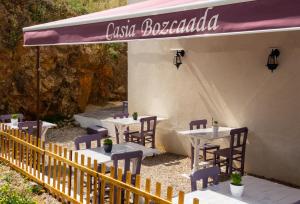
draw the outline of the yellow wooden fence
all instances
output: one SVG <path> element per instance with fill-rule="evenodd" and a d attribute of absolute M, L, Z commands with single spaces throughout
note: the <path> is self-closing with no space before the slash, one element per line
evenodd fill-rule
<path fill-rule="evenodd" d="M 135 186 L 131 185 L 131 172 L 126 172 L 126 182 L 122 182 L 122 169 L 115 169 L 110 166 L 110 174 L 105 174 L 106 167 L 103 163 L 101 172 L 98 172 L 98 164 L 97 160 L 91 161 L 91 158 L 85 158 L 83 154 L 79 159 L 77 151 L 73 155 L 72 151 L 50 143 L 47 149 L 45 143 L 38 141 L 32 136 L 18 130 L 13 130 L 1 123 L 0 136 L 0 160 L 5 162 L 17 171 L 41 185 L 57 198 L 64 202 L 79 203 L 112 203 L 116 204 L 123 203 L 143 203 L 147 204 L 151 202 L 165 204 L 172 204 L 173 188 L 170 186 L 166 189 L 166 198 L 162 198 L 161 192 L 165 192 L 161 188 L 161 183 L 157 182 L 155 185 L 155 193 L 150 193 L 151 185 L 151 180 L 146 178 L 145 185 L 145 189 L 141 189 L 141 176 L 137 174 L 136 179 Z M 178 204 L 184 204 L 184 193 L 180 191 L 178 194 L 179 197 Z M 197 204 L 199 202 L 196 198 L 193 203 Z M 115 171 L 117 171 L 117 179 L 115 176 Z"/>

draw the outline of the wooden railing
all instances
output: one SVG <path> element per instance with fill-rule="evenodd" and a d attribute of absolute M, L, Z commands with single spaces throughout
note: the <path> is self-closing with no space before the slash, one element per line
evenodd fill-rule
<path fill-rule="evenodd" d="M 161 183 L 157 182 L 155 185 L 155 193 L 150 193 L 151 185 L 151 180 L 146 178 L 145 185 L 145 190 L 141 189 L 141 175 L 136 176 L 135 186 L 131 185 L 131 173 L 126 171 L 126 182 L 122 182 L 123 169 L 114 169 L 114 167 L 110 167 L 110 175 L 105 174 L 106 167 L 103 163 L 101 166 L 101 172 L 98 172 L 98 163 L 96 160 L 92 161 L 91 158 L 86 158 L 82 154 L 79 159 L 77 152 L 72 153 L 72 151 L 57 145 L 49 144 L 48 148 L 45 147 L 45 143 L 38 140 L 34 137 L 18 130 L 11 130 L 1 123 L 0 136 L 0 160 L 5 162 L 17 171 L 41 185 L 45 188 L 58 199 L 64 202 L 79 203 L 134 203 L 145 203 L 147 204 L 151 202 L 165 204 L 172 204 L 173 189 L 170 185 L 166 190 L 166 198 L 162 198 L 161 192 L 165 192 L 161 188 Z M 179 198 L 177 203 L 184 204 L 184 193 L 180 191 L 178 194 Z M 198 200 L 194 200 L 194 203 L 198 203 Z M 115 178 L 115 170 L 117 174 Z"/>

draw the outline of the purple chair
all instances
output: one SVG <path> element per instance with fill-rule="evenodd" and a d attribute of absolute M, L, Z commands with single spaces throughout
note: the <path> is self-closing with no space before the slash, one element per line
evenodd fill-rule
<path fill-rule="evenodd" d="M 86 145 L 86 149 L 90 149 L 91 148 L 91 144 L 93 141 L 97 141 L 97 147 L 100 147 L 101 145 L 101 139 L 105 138 L 100 134 L 93 134 L 91 135 L 87 135 L 81 136 L 76 138 L 74 142 L 75 144 L 75 148 L 76 150 L 80 150 L 80 144 L 84 144 Z"/>
<path fill-rule="evenodd" d="M 192 191 L 196 191 L 197 189 L 197 181 L 203 180 L 202 181 L 202 188 L 207 188 L 208 184 L 208 179 L 211 178 L 213 179 L 213 184 L 216 185 L 219 183 L 219 177 L 220 171 L 219 167 L 215 166 L 212 167 L 201 169 L 195 172 L 190 176 L 191 182 L 191 189 Z"/>
<path fill-rule="evenodd" d="M 126 182 L 126 173 L 129 171 L 133 172 L 132 173 L 131 181 L 132 185 L 135 185 L 136 177 L 136 175 L 140 174 L 142 157 L 143 157 L 143 152 L 141 151 L 134 151 L 132 152 L 128 152 L 113 154 L 111 157 L 112 162 L 113 160 L 113 165 L 116 170 L 115 171 L 115 178 L 117 178 L 117 174 L 119 166 L 119 163 L 124 165 L 123 170 L 122 181 L 125 182 Z M 121 193 L 121 203 L 124 203 L 124 190 L 122 190 Z M 130 170 L 130 166 L 132 162 L 136 162 L 135 169 Z M 108 184 L 105 188 L 106 190 L 105 194 L 108 195 L 109 193 L 110 187 Z M 116 200 L 116 195 L 117 190 L 115 187 L 115 193 L 114 195 L 115 199 L 113 200 Z M 100 179 L 99 182 L 99 186 L 103 185 L 102 184 Z M 100 192 L 98 195 L 100 200 L 101 197 Z"/>
<path fill-rule="evenodd" d="M 132 178 L 131 180 L 133 185 L 135 185 L 135 181 L 136 175 L 140 174 L 141 168 L 141 164 L 143 156 L 143 152 L 139 150 L 139 151 L 128 152 L 122 153 L 113 154 L 111 157 L 111 160 L 112 158 L 114 168 L 117 169 L 119 168 L 119 162 L 122 161 L 123 161 L 124 166 L 123 169 L 123 176 L 122 178 L 124 183 L 126 180 L 126 174 L 128 170 L 132 172 Z M 130 165 L 134 159 L 134 161 L 135 163 L 136 161 L 135 169 L 130 170 Z M 115 177 L 117 178 L 117 171 L 116 169 Z"/>
<path fill-rule="evenodd" d="M 208 143 L 205 143 L 204 145 L 200 147 L 200 149 L 203 153 L 203 160 L 206 161 L 212 161 L 213 159 L 214 158 L 210 159 L 207 158 L 207 154 L 212 154 L 213 156 L 213 152 L 220 149 L 220 145 L 216 145 Z M 190 125 L 190 130 L 198 129 L 202 128 L 206 128 L 207 124 L 207 120 L 203 119 L 205 120 L 195 120 L 190 122 L 189 127 Z M 194 148 L 191 144 L 191 168 L 193 168 L 194 162 Z"/>
<path fill-rule="evenodd" d="M 35 130 L 36 128 L 37 130 L 37 121 L 26 121 L 22 122 L 19 122 L 18 125 L 19 130 L 24 131 L 22 132 L 26 132 L 30 135 L 34 135 L 33 134 Z M 40 130 L 40 134 L 39 134 L 41 137 L 42 129 L 42 121 L 39 122 Z"/>
<path fill-rule="evenodd" d="M 123 101 L 122 104 L 122 109 L 123 113 L 128 113 L 128 101 Z"/>
<path fill-rule="evenodd" d="M 4 123 L 11 122 L 12 114 L 8 114 L 4 115 L 0 115 L 0 122 Z M 14 114 L 18 116 L 19 123 L 20 122 L 22 122 L 24 118 L 23 114 Z"/>
<path fill-rule="evenodd" d="M 239 171 L 243 176 L 244 174 L 244 169 L 245 157 L 246 145 L 248 133 L 248 129 L 247 127 L 243 127 L 243 128 L 234 129 L 230 131 L 230 137 L 231 135 L 230 143 L 230 147 L 228 148 L 221 149 L 214 152 L 214 164 L 220 166 L 218 167 L 225 166 L 226 166 L 226 174 L 230 175 L 234 171 L 232 170 Z M 240 168 L 236 167 L 233 167 L 233 162 L 236 161 L 240 163 Z"/>
<path fill-rule="evenodd" d="M 146 143 L 151 143 L 151 148 L 155 148 L 155 137 L 156 129 L 157 117 L 155 116 L 150 116 L 152 117 L 148 117 L 142 118 L 140 120 L 141 124 L 141 128 L 140 132 L 129 133 L 128 135 L 129 139 L 130 142 L 134 142 L 140 144 L 141 144 L 145 147 Z"/>

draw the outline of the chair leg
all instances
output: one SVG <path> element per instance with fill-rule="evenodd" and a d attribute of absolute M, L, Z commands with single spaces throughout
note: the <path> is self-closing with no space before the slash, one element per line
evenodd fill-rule
<path fill-rule="evenodd" d="M 142 137 L 140 140 L 141 143 L 144 147 L 145 145 L 145 137 Z"/>
<path fill-rule="evenodd" d="M 231 175 L 232 174 L 233 164 L 233 159 L 231 158 L 227 159 L 229 160 L 229 165 L 228 163 L 229 169 L 229 173 L 228 171 L 229 174 L 227 175 Z"/>
<path fill-rule="evenodd" d="M 191 169 L 193 169 L 194 163 L 194 148 L 191 144 Z"/>
<path fill-rule="evenodd" d="M 152 140 L 152 148 L 155 149 L 155 137 L 153 135 Z"/>
<path fill-rule="evenodd" d="M 226 162 L 226 174 L 229 175 L 229 159 L 227 157 Z"/>
<path fill-rule="evenodd" d="M 207 161 L 207 153 L 206 148 L 203 148 L 203 160 L 206 161 Z"/>
<path fill-rule="evenodd" d="M 244 165 L 245 157 L 244 155 L 241 159 L 241 175 L 244 176 Z"/>

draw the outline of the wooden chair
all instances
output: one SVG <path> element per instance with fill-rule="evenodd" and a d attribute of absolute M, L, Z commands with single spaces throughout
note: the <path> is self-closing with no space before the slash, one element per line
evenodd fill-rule
<path fill-rule="evenodd" d="M 22 122 L 19 122 L 18 125 L 19 130 L 24 131 L 22 132 L 26 132 L 30 135 L 34 135 L 33 134 L 35 130 L 36 128 L 37 130 L 37 121 L 26 121 Z M 40 130 L 40 135 L 39 133 L 40 137 L 42 133 L 42 121 L 39 122 Z"/>
<path fill-rule="evenodd" d="M 95 141 L 97 142 L 97 147 L 100 147 L 101 145 L 101 141 L 104 137 L 100 134 L 94 134 L 90 135 L 86 135 L 82 136 L 76 138 L 74 142 L 75 144 L 75 148 L 76 150 L 80 150 L 80 144 L 85 144 L 86 148 L 86 149 L 90 149 L 91 147 L 92 142 Z"/>
<path fill-rule="evenodd" d="M 12 114 L 8 114 L 4 115 L 0 115 L 0 122 L 4 123 L 11 122 Z M 16 114 L 18 117 L 19 122 L 22 122 L 24 118 L 23 114 Z"/>
<path fill-rule="evenodd" d="M 192 191 L 196 191 L 197 189 L 197 181 L 203 180 L 202 181 L 202 188 L 207 188 L 208 184 L 208 179 L 211 178 L 213 179 L 213 184 L 216 185 L 219 183 L 219 178 L 220 170 L 218 166 L 214 166 L 212 167 L 201 169 L 195 172 L 190 176 L 191 182 L 191 189 Z"/>
<path fill-rule="evenodd" d="M 122 109 L 123 113 L 128 113 L 128 101 L 123 101 L 122 104 Z"/>
<path fill-rule="evenodd" d="M 143 156 L 143 152 L 139 150 L 139 151 L 128 152 L 113 154 L 111 157 L 112 162 L 113 160 L 113 165 L 115 169 L 115 175 L 114 175 L 117 180 L 117 176 L 119 165 L 119 164 L 123 164 L 123 168 L 122 181 L 126 183 L 126 174 L 129 170 L 132 173 L 131 178 L 131 184 L 135 186 L 136 176 L 136 175 L 140 174 L 141 168 L 141 164 Z M 110 186 L 108 184 L 105 188 L 106 190 L 105 194 L 108 195 L 110 190 Z M 121 203 L 124 203 L 124 190 L 122 190 L 121 195 L 121 199 L 122 199 Z M 115 188 L 115 193 L 114 195 L 115 199 L 113 200 L 116 200 L 116 190 Z M 100 187 L 101 185 L 101 180 L 99 183 Z M 99 195 L 99 201 L 100 199 L 100 193 Z M 134 161 L 135 165 L 133 165 Z M 132 165 L 132 168 L 130 168 L 131 166 Z"/>
<path fill-rule="evenodd" d="M 107 136 L 103 136 L 100 132 L 100 134 L 91 134 L 85 135 L 75 138 L 74 142 L 75 144 L 75 150 L 80 150 L 84 148 L 80 148 L 80 144 L 85 144 L 85 149 L 91 149 L 92 142 L 95 141 L 97 142 L 96 147 L 101 147 L 101 140 Z M 92 190 L 93 190 L 93 183 L 95 182 L 93 178 L 92 178 L 89 185 Z M 98 171 L 100 171 L 102 166 L 101 164 L 98 164 Z M 108 167 L 106 167 L 106 173 L 108 173 L 110 172 L 110 168 Z M 85 185 L 88 185 L 86 183 L 85 181 Z"/>
<path fill-rule="evenodd" d="M 145 143 L 151 143 L 151 148 L 155 148 L 155 139 L 156 129 L 157 117 L 155 116 L 150 116 L 152 117 L 148 117 L 142 118 L 140 119 L 141 125 L 141 127 L 140 132 L 137 132 L 129 133 L 128 136 L 130 142 L 134 142 L 140 144 L 144 146 L 147 144 Z"/>
<path fill-rule="evenodd" d="M 111 157 L 112 162 L 113 160 L 113 165 L 116 171 L 115 172 L 115 176 L 117 179 L 117 169 L 119 168 L 119 164 L 122 160 L 123 166 L 123 175 L 122 179 L 124 183 L 126 180 L 126 173 L 129 171 L 131 171 L 132 175 L 132 179 L 131 179 L 133 186 L 135 183 L 135 179 L 136 175 L 140 174 L 141 168 L 141 164 L 143 156 L 143 152 L 141 150 L 137 151 L 129 152 L 113 154 Z M 134 161 L 136 165 L 132 166 L 132 168 L 130 168 L 131 164 L 133 164 Z"/>
<path fill-rule="evenodd" d="M 207 154 L 209 154 L 213 155 L 213 152 L 220 149 L 220 145 L 211 144 L 209 143 L 205 143 L 204 145 L 200 147 L 200 149 L 203 153 L 203 160 L 206 161 L 213 161 L 213 158 L 209 159 L 207 158 Z M 195 120 L 190 122 L 189 127 L 190 125 L 190 130 L 198 129 L 202 128 L 206 128 L 207 124 L 207 120 L 203 119 L 204 120 Z M 193 168 L 194 162 L 194 148 L 191 144 L 191 169 Z"/>
<path fill-rule="evenodd" d="M 239 171 L 243 176 L 244 174 L 244 169 L 245 157 L 246 145 L 248 133 L 248 129 L 247 127 L 243 127 L 243 128 L 234 129 L 230 131 L 230 137 L 231 135 L 230 143 L 230 147 L 228 148 L 218 150 L 214 152 L 214 164 L 219 166 L 220 167 L 222 166 L 226 166 L 226 174 L 230 175 L 234 171 Z M 233 167 L 233 162 L 236 161 L 240 163 L 240 167 L 239 168 L 235 167 Z"/>

